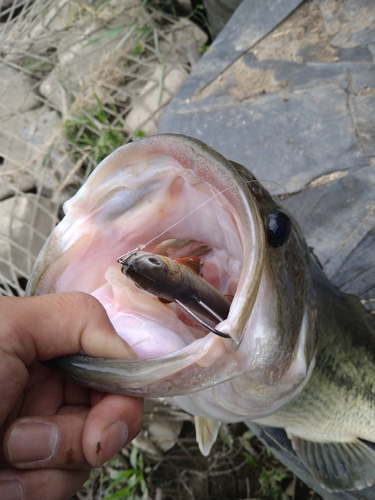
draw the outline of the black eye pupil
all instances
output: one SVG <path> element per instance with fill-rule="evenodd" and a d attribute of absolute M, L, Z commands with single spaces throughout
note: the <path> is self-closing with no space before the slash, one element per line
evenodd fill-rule
<path fill-rule="evenodd" d="M 149 257 L 148 260 L 151 264 L 158 266 L 160 266 L 160 263 L 158 259 L 154 257 Z"/>
<path fill-rule="evenodd" d="M 268 229 L 267 233 L 268 241 L 273 247 L 279 247 L 283 245 L 287 240 L 290 233 L 291 227 L 291 223 L 290 219 L 287 214 L 281 211 L 277 211 L 270 214 L 268 222 Z"/>

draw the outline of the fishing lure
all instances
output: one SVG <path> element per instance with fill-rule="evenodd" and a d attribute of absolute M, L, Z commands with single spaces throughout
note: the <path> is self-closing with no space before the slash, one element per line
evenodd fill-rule
<path fill-rule="evenodd" d="M 224 296 L 204 279 L 200 275 L 201 260 L 197 257 L 186 257 L 175 260 L 165 256 L 141 251 L 144 246 L 140 245 L 133 250 L 120 257 L 118 261 L 122 266 L 121 272 L 130 278 L 140 288 L 155 295 L 163 302 L 175 302 L 188 314 L 204 327 L 219 336 L 225 338 L 231 338 L 229 334 L 221 332 L 207 324 L 200 316 L 220 322 L 227 318 L 229 313 L 230 303 Z"/>

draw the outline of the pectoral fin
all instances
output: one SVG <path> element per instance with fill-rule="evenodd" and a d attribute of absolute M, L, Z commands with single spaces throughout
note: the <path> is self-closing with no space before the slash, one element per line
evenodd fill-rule
<path fill-rule="evenodd" d="M 342 491 L 359 490 L 375 484 L 375 452 L 363 442 L 359 440 L 345 443 L 339 442 L 320 443 L 308 441 L 291 435 L 291 439 L 294 450 L 306 467 L 322 487 L 329 491 Z"/>
<path fill-rule="evenodd" d="M 215 420 L 209 419 L 210 418 L 199 417 L 195 416 L 196 438 L 201 452 L 204 456 L 208 455 L 210 451 L 212 446 L 216 440 L 221 423 Z"/>

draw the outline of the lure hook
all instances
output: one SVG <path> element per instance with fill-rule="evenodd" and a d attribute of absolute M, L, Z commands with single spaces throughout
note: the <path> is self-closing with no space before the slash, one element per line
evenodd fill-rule
<path fill-rule="evenodd" d="M 225 338 L 232 338 L 229 334 L 221 332 L 214 328 L 209 325 L 196 314 L 187 306 L 177 299 L 175 299 L 175 302 L 188 314 L 196 321 L 202 326 L 218 336 Z M 224 320 L 208 306 L 201 301 L 198 303 L 203 307 L 215 317 L 219 322 Z"/>
<path fill-rule="evenodd" d="M 208 324 L 198 315 L 180 300 L 176 298 L 173 295 L 167 299 L 176 302 L 179 306 L 199 324 L 213 333 L 223 338 L 232 338 L 229 334 L 221 332 Z M 146 245 L 142 244 L 120 256 L 116 261 L 123 266 L 127 267 L 131 264 L 127 261 L 133 257 L 137 255 L 138 252 L 144 249 Z M 198 304 L 214 319 L 218 322 L 222 322 L 223 318 L 211 307 L 201 300 L 197 300 L 197 304 Z M 150 281 L 150 277 L 148 274 L 144 274 L 137 268 L 137 274 L 149 279 Z M 155 290 L 149 290 L 148 288 L 144 288 L 148 291 L 156 296 Z M 134 277 L 132 278 L 134 282 Z"/>

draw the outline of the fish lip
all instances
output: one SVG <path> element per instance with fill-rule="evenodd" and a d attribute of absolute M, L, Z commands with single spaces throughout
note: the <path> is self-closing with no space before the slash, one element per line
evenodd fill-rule
<path fill-rule="evenodd" d="M 87 181 L 88 189 L 94 189 L 100 182 L 99 175 L 110 176 L 116 169 L 121 168 L 123 154 L 133 159 L 140 154 L 144 159 L 148 155 L 170 155 L 185 169 L 190 171 L 198 178 L 219 190 L 224 197 L 234 206 L 247 232 L 242 235 L 244 239 L 243 244 L 248 260 L 241 275 L 237 290 L 227 319 L 217 326 L 218 331 L 231 335 L 233 341 L 220 339 L 229 354 L 236 352 L 241 342 L 245 327 L 254 305 L 261 278 L 264 255 L 264 240 L 262 223 L 249 189 L 242 178 L 232 164 L 218 153 L 208 148 L 199 141 L 173 134 L 145 138 L 120 148 L 106 158 L 90 176 Z M 40 269 L 32 274 L 27 290 L 27 294 L 38 294 L 38 272 L 40 278 Z M 67 210 L 80 200 L 77 195 L 65 205 Z M 178 350 L 173 354 L 176 360 L 180 354 Z M 149 359 L 157 360 L 161 357 L 157 356 Z"/>

